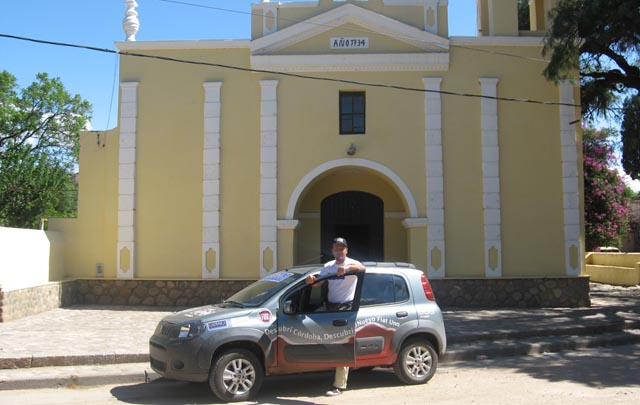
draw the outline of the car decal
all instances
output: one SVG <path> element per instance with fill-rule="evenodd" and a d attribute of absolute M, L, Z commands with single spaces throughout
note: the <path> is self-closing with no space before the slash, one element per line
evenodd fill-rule
<path fill-rule="evenodd" d="M 262 281 L 267 281 L 280 282 L 294 275 L 292 274 L 294 273 L 284 272 L 277 272 L 262 279 Z"/>
<path fill-rule="evenodd" d="M 212 330 L 217 329 L 226 328 L 229 326 L 227 320 L 219 320 L 215 321 L 212 321 L 207 323 L 207 326 L 208 330 Z"/>

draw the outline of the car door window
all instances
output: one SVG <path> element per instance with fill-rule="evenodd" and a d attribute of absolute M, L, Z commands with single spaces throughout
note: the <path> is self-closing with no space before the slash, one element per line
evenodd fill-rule
<path fill-rule="evenodd" d="M 406 301 L 409 297 L 408 287 L 405 280 L 401 277 L 397 275 L 385 274 L 367 274 L 364 279 L 363 289 L 360 302 L 360 306 L 366 306 L 387 304 Z"/>
<path fill-rule="evenodd" d="M 306 285 L 290 294 L 285 297 L 284 302 L 289 302 L 288 309 L 293 313 L 300 313 L 335 312 L 336 310 L 331 310 L 327 307 L 328 301 L 328 282 L 324 282 L 320 281 L 315 284 L 322 283 L 314 288 L 313 285 Z M 336 311 L 352 310 L 350 309 L 338 309 Z M 346 277 L 358 277 L 355 275 L 347 275 Z"/>

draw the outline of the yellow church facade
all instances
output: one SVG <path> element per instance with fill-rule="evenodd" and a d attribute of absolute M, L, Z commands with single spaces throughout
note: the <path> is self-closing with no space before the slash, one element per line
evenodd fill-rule
<path fill-rule="evenodd" d="M 571 82 L 551 83 L 540 75 L 546 64 L 540 60 L 546 15 L 554 1 L 530 0 L 532 31 L 518 31 L 516 0 L 477 0 L 478 37 L 448 36 L 448 0 L 390 0 L 344 1 L 322 0 L 297 2 L 262 2 L 252 5 L 252 39 L 148 42 L 130 40 L 116 44 L 120 52 L 119 126 L 111 131 L 84 133 L 81 137 L 79 206 L 77 219 L 51 219 L 49 227 L 64 234 L 65 277 L 125 280 L 217 280 L 256 279 L 288 266 L 328 261 L 332 237 L 341 236 L 349 241 L 350 256 L 363 261 L 410 262 L 426 272 L 431 280 L 579 278 L 583 265 L 582 160 L 578 88 Z"/>

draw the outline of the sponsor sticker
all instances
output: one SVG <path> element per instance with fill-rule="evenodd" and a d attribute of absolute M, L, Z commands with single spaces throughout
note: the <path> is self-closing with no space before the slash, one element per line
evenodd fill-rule
<path fill-rule="evenodd" d="M 261 321 L 267 323 L 271 321 L 271 317 L 272 315 L 270 311 L 268 310 L 263 310 L 265 311 L 261 311 L 259 314 Z"/>
<path fill-rule="evenodd" d="M 293 273 L 286 272 L 282 271 L 283 272 L 277 272 L 262 279 L 265 281 L 267 281 L 280 282 L 294 275 L 293 274 Z"/>
<path fill-rule="evenodd" d="M 214 321 L 207 323 L 207 326 L 208 330 L 212 330 L 217 329 L 229 327 L 228 326 L 227 320 L 217 320 L 219 321 Z"/>

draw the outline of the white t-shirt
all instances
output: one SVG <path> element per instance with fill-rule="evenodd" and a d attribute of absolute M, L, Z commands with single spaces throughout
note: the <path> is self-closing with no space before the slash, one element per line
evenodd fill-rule
<path fill-rule="evenodd" d="M 349 302 L 354 300 L 357 281 L 357 277 L 354 275 L 347 275 L 343 278 L 341 278 L 328 280 L 328 299 L 329 303 L 336 304 Z M 344 267 L 352 265 L 362 265 L 359 261 L 346 257 L 343 263 L 339 265 L 335 264 L 335 260 L 326 263 L 321 271 L 319 275 L 321 277 L 335 275 L 339 267 Z"/>

